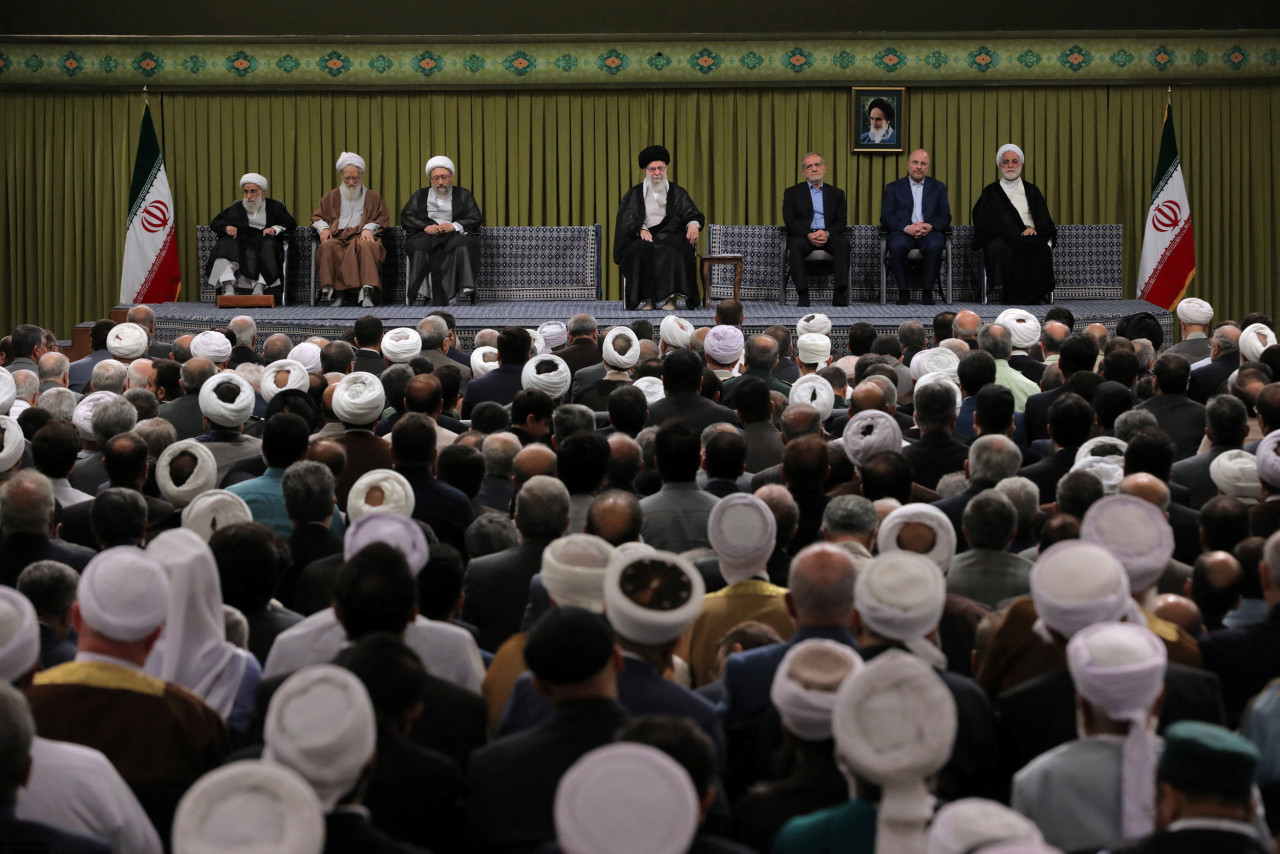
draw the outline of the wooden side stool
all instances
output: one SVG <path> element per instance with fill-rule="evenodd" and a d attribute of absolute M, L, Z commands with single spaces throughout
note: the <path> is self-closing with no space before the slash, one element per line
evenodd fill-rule
<path fill-rule="evenodd" d="M 734 300 L 740 300 L 740 292 L 744 271 L 744 256 L 740 254 L 703 254 L 701 258 L 701 271 L 703 287 L 708 304 L 711 300 L 710 288 L 711 284 L 711 267 L 716 266 L 732 266 L 734 275 L 733 286 L 733 296 Z"/>

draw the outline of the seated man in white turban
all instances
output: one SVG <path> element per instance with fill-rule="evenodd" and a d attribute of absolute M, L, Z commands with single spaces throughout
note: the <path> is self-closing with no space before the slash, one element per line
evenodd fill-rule
<path fill-rule="evenodd" d="M 322 197 L 311 219 L 313 227 L 317 229 L 321 243 L 318 251 L 318 275 L 323 298 L 335 305 L 341 305 L 346 291 L 359 288 L 360 305 L 372 308 L 374 292 L 381 289 L 381 267 L 387 251 L 376 235 L 390 224 L 389 212 L 381 195 L 365 186 L 362 180 L 367 167 L 363 158 L 351 152 L 342 152 L 335 166 L 341 175 L 342 184 Z"/>
<path fill-rule="evenodd" d="M 1187 296 L 1179 302 L 1176 308 L 1176 313 L 1180 326 L 1180 341 L 1166 349 L 1165 353 L 1177 353 L 1193 364 L 1210 356 L 1211 343 L 1209 333 L 1214 314 L 1214 310 L 1211 304 L 1202 299 Z"/>
<path fill-rule="evenodd" d="M 471 191 L 453 185 L 456 171 L 454 162 L 446 156 L 434 156 L 426 162 L 425 169 L 431 186 L 417 190 L 405 205 L 400 216 L 401 224 L 409 234 L 405 248 L 410 264 L 408 291 L 410 299 L 441 306 L 474 294 L 480 263 L 480 244 L 477 231 L 484 218 Z"/>
<path fill-rule="evenodd" d="M 268 180 L 259 173 L 249 172 L 239 178 L 244 197 L 220 212 L 209 225 L 219 236 L 205 272 L 209 283 L 229 295 L 239 290 L 262 294 L 264 288 L 281 285 L 284 258 L 283 241 L 292 235 L 297 223 L 282 202 L 265 196 L 268 191 Z"/>
<path fill-rule="evenodd" d="M 1056 228 L 1043 194 L 1037 187 L 1021 178 L 1026 157 L 1021 148 L 1011 143 L 999 148 L 996 160 L 1001 179 L 985 187 L 972 212 L 974 246 L 982 248 L 985 267 L 991 290 L 1002 295 L 1004 304 L 1038 304 L 1048 302 L 1054 287 L 1054 278 L 1051 247 L 1056 237 Z"/>

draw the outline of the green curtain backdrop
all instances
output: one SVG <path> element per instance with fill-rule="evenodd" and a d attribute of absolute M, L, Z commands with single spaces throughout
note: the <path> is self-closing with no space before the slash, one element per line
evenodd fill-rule
<path fill-rule="evenodd" d="M 849 192 L 851 222 L 876 223 L 884 183 L 905 174 L 906 154 L 851 154 L 849 89 L 776 89 L 388 93 L 176 93 L 151 96 L 176 207 L 184 300 L 198 293 L 194 229 L 238 196 L 237 178 L 245 171 L 262 171 L 271 181 L 270 191 L 304 223 L 321 193 L 335 185 L 334 160 L 343 149 L 358 152 L 369 162 L 368 184 L 383 193 L 395 217 L 412 192 L 426 182 L 421 167 L 431 154 L 448 154 L 458 165 L 458 182 L 476 192 L 489 225 L 604 224 L 606 297 L 617 298 L 621 278 L 608 258 L 617 201 L 641 176 L 633 158 L 642 146 L 659 141 L 673 150 L 672 178 L 687 188 L 712 223 L 777 223 L 782 189 L 799 179 L 798 159 L 810 149 L 827 155 L 829 180 Z M 0 94 L 0 160 L 11 203 L 0 207 L 0 272 L 8 283 L 0 302 L 0 329 L 25 321 L 42 323 L 65 337 L 77 322 L 102 316 L 117 300 L 130 172 L 143 103 L 140 95 L 11 91 Z M 948 184 L 955 223 L 967 223 L 972 202 L 995 174 L 994 152 L 1001 143 L 1016 142 L 1027 152 L 1027 178 L 1042 188 L 1059 223 L 1122 223 L 1125 227 L 1124 282 L 1132 295 L 1166 95 L 1163 87 L 910 88 L 907 92 L 906 139 L 932 152 L 932 174 Z M 1194 292 L 1216 304 L 1220 317 L 1278 309 L 1272 284 L 1280 267 L 1274 215 L 1280 180 L 1280 85 L 1184 86 L 1174 91 L 1176 126 L 1193 213 L 1198 263 Z"/>

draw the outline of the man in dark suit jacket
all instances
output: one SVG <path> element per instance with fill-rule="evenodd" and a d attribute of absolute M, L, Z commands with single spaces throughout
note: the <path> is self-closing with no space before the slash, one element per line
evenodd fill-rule
<path fill-rule="evenodd" d="M 591 315 L 586 313 L 573 316 L 567 325 L 568 343 L 556 353 L 566 363 L 573 374 L 587 367 L 602 363 L 602 358 L 598 340 L 597 320 Z"/>
<path fill-rule="evenodd" d="M 163 402 L 158 411 L 158 417 L 165 419 L 175 426 L 178 441 L 194 438 L 204 433 L 203 418 L 199 404 L 199 392 L 204 383 L 216 375 L 218 369 L 211 361 L 195 356 L 182 365 L 180 372 L 180 383 L 183 393 L 180 397 Z"/>
<path fill-rule="evenodd" d="M 1246 704 L 1272 679 L 1280 675 L 1280 586 L 1276 576 L 1280 574 L 1280 535 L 1274 533 L 1268 540 L 1258 570 L 1264 598 L 1271 610 L 1264 622 L 1209 633 L 1200 642 L 1205 668 L 1217 674 L 1221 680 L 1229 725 L 1235 727 Z"/>
<path fill-rule="evenodd" d="M 106 477 L 109 487 L 125 488 L 141 493 L 147 479 L 149 461 L 147 445 L 137 433 L 129 432 L 112 437 L 106 444 L 102 453 L 102 476 Z M 95 501 L 82 502 L 63 509 L 60 535 L 65 541 L 97 550 L 100 546 L 93 531 L 92 512 Z M 172 504 L 159 498 L 143 495 L 146 503 L 147 519 L 147 540 L 151 539 L 163 531 L 179 525 L 180 519 Z"/>
<path fill-rule="evenodd" d="M 531 339 L 527 330 L 520 327 L 510 326 L 500 330 L 497 343 L 499 367 L 482 376 L 474 377 L 469 384 L 462 405 L 461 415 L 463 419 L 469 418 L 474 407 L 478 403 L 491 400 L 503 405 L 508 404 L 523 387 L 521 377 L 524 365 L 530 357 Z"/>
<path fill-rule="evenodd" d="M 666 396 L 650 406 L 649 425 L 659 426 L 671 419 L 681 419 L 692 430 L 700 434 L 703 429 L 713 423 L 725 422 L 738 426 L 740 421 L 733 410 L 702 397 L 699 392 L 702 379 L 703 360 L 690 349 L 681 349 L 670 352 L 664 361 L 663 382 Z"/>
<path fill-rule="evenodd" d="M 1219 487 L 1213 482 L 1210 471 L 1213 460 L 1226 451 L 1240 449 L 1248 432 L 1247 412 L 1243 403 L 1233 395 L 1219 395 L 1206 406 L 1206 431 L 1211 444 L 1207 451 L 1175 463 L 1172 469 L 1171 481 L 1188 489 L 1187 505 L 1196 510 L 1200 509 L 1204 503 L 1217 496 Z"/>
<path fill-rule="evenodd" d="M 1239 368 L 1241 359 L 1239 344 L 1240 329 L 1232 326 L 1223 326 L 1212 334 L 1210 350 L 1210 363 L 1192 371 L 1189 380 L 1187 394 L 1190 399 L 1203 404 L 1208 402 L 1209 397 L 1217 393 L 1220 386 L 1228 380 L 1232 372 Z"/>
<path fill-rule="evenodd" d="M 1092 371 L 1099 354 L 1096 342 L 1090 335 L 1076 334 L 1069 337 L 1063 344 L 1060 352 L 1058 365 L 1063 377 L 1063 384 L 1047 391 L 1032 395 L 1025 402 L 1023 416 L 1028 442 L 1047 438 L 1048 414 L 1050 405 L 1062 394 L 1066 392 L 1065 381 L 1079 371 Z"/>
<path fill-rule="evenodd" d="M 931 160 L 926 150 L 918 149 L 911 153 L 908 163 L 908 176 L 889 183 L 885 189 L 882 202 L 881 225 L 889 230 L 887 241 L 890 268 L 897 283 L 900 306 L 910 302 L 907 257 L 911 250 L 919 249 L 924 257 L 922 285 L 923 304 L 932 306 L 934 289 L 940 271 L 945 239 L 942 230 L 950 225 L 951 216 L 945 184 L 927 175 Z"/>
<path fill-rule="evenodd" d="M 96 552 L 92 549 L 51 538 L 48 534 L 53 520 L 55 504 L 51 485 L 46 477 L 33 470 L 19 472 L 0 487 L 0 500 L 6 507 L 3 530 L 0 540 L 0 585 L 15 588 L 18 575 L 30 564 L 42 560 L 54 560 L 67 564 L 80 573 Z"/>
<path fill-rule="evenodd" d="M 784 190 L 782 215 L 788 233 L 787 240 L 790 270 L 798 296 L 798 307 L 810 306 L 805 260 L 811 251 L 820 250 L 830 253 L 833 259 L 834 281 L 833 306 L 848 306 L 849 242 L 843 233 L 847 222 L 847 206 L 845 192 L 823 181 L 827 169 L 823 156 L 811 151 L 802 158 L 802 171 L 806 180 Z"/>
<path fill-rule="evenodd" d="M 1156 359 L 1154 369 L 1155 395 L 1136 408 L 1150 411 L 1155 417 L 1160 428 L 1172 438 L 1176 446 L 1175 461 L 1185 459 L 1195 454 L 1204 435 L 1205 423 L 1205 408 L 1203 404 L 1190 399 L 1186 393 L 1190 371 L 1189 363 L 1181 355 L 1166 353 Z"/>
<path fill-rule="evenodd" d="M 380 376 L 386 365 L 380 347 L 384 332 L 383 324 L 379 318 L 373 315 L 367 315 L 358 319 L 354 325 L 353 336 L 356 349 L 352 372 L 365 372 Z"/>
<path fill-rule="evenodd" d="M 1078 448 L 1088 440 L 1094 424 L 1093 408 L 1079 396 L 1068 392 L 1058 396 L 1049 409 L 1049 421 L 1048 430 L 1053 441 L 1053 453 L 1019 471 L 1019 475 L 1032 480 L 1040 490 L 1040 504 L 1047 504 L 1056 500 L 1056 488 L 1059 479 L 1071 470 Z"/>

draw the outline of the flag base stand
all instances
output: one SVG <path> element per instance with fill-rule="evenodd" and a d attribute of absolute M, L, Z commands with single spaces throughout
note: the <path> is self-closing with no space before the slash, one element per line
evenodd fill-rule
<path fill-rule="evenodd" d="M 276 304 L 274 295 L 219 295 L 216 299 L 217 308 L 274 308 Z"/>

